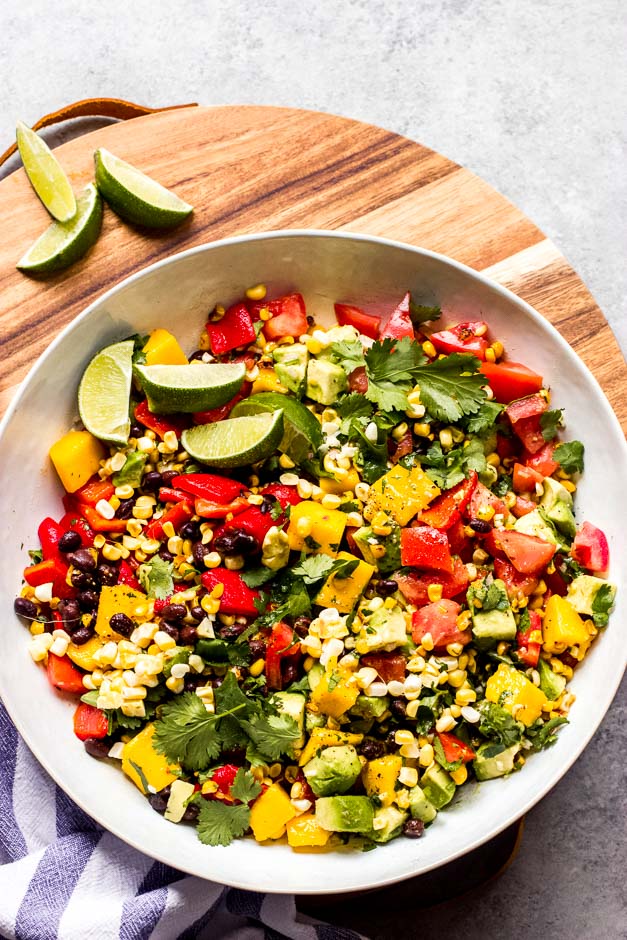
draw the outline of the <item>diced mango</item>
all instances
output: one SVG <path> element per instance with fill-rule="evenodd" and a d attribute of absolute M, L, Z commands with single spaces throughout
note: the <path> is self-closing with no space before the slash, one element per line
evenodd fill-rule
<path fill-rule="evenodd" d="M 346 678 L 341 678 L 336 682 L 335 676 L 333 688 L 329 688 L 330 675 L 324 674 L 311 694 L 311 703 L 323 714 L 338 718 L 351 708 L 355 703 L 359 695 L 359 689 L 357 685 L 348 685 Z"/>
<path fill-rule="evenodd" d="M 341 613 L 349 613 L 353 608 L 369 582 L 375 570 L 373 566 L 351 554 L 347 552 L 340 552 L 338 558 L 354 561 L 358 561 L 358 566 L 348 577 L 344 578 L 331 576 L 326 580 L 315 599 L 315 603 L 323 607 L 335 607 Z"/>
<path fill-rule="evenodd" d="M 287 837 L 288 843 L 292 848 L 315 847 L 320 847 L 326 845 L 332 833 L 321 828 L 317 821 L 313 813 L 308 813 L 292 819 L 287 824 Z"/>
<path fill-rule="evenodd" d="M 363 734 L 344 732 L 327 728 L 314 728 L 308 742 L 299 759 L 299 765 L 303 766 L 311 760 L 319 750 L 325 747 L 344 745 L 351 745 L 355 746 L 361 743 L 363 739 Z"/>
<path fill-rule="evenodd" d="M 290 549 L 298 551 L 311 551 L 315 553 L 325 553 L 334 557 L 338 555 L 340 543 L 346 526 L 346 514 L 338 510 L 325 508 L 319 503 L 309 500 L 304 500 L 291 508 L 289 527 L 287 531 Z M 310 531 L 308 536 L 302 534 L 298 527 L 302 519 L 308 522 Z"/>
<path fill-rule="evenodd" d="M 146 619 L 146 595 L 128 586 L 121 584 L 110 586 L 103 586 L 100 594 L 95 631 L 99 636 L 121 638 L 110 626 L 110 618 L 117 613 L 124 613 L 133 620 L 140 622 Z"/>
<path fill-rule="evenodd" d="M 252 384 L 251 394 L 263 392 L 272 392 L 287 393 L 288 389 L 281 383 L 274 369 L 270 368 L 261 368 L 258 376 Z"/>
<path fill-rule="evenodd" d="M 151 722 L 124 746 L 122 761 L 122 769 L 143 793 L 149 792 L 147 787 L 152 787 L 157 792 L 163 789 L 174 781 L 177 777 L 171 770 L 179 770 L 178 765 L 169 765 L 166 757 L 155 750 L 152 743 L 155 727 Z"/>
<path fill-rule="evenodd" d="M 501 706 L 512 715 L 516 706 L 523 706 L 515 711 L 514 717 L 528 727 L 541 716 L 543 706 L 548 700 L 545 694 L 528 679 L 523 673 L 512 667 L 502 663 L 486 683 L 486 699 Z"/>
<path fill-rule="evenodd" d="M 94 654 L 100 650 L 108 640 L 98 635 L 95 635 L 82 645 L 76 645 L 70 642 L 67 652 L 67 656 L 80 668 L 86 671 L 91 672 L 98 667 L 98 663 L 93 659 Z"/>
<path fill-rule="evenodd" d="M 350 491 L 354 491 L 355 487 L 360 481 L 360 477 L 355 469 L 350 469 L 345 476 L 340 480 L 329 478 L 320 478 L 319 483 L 320 487 L 325 494 L 330 494 L 341 495 L 345 492 Z"/>
<path fill-rule="evenodd" d="M 145 364 L 150 366 L 155 365 L 171 365 L 188 364 L 188 360 L 175 337 L 171 333 L 164 329 L 159 328 L 152 331 L 148 340 L 143 349 L 146 359 Z"/>
<path fill-rule="evenodd" d="M 86 483 L 100 469 L 100 461 L 106 456 L 104 447 L 96 438 L 87 431 L 69 431 L 50 448 L 49 455 L 60 479 L 67 493 L 73 493 Z"/>
<path fill-rule="evenodd" d="M 261 842 L 271 839 L 275 840 L 281 838 L 285 833 L 287 823 L 298 814 L 292 805 L 289 797 L 280 784 L 274 783 L 255 800 L 250 812 L 250 826 L 256 841 Z"/>
<path fill-rule="evenodd" d="M 420 467 L 415 467 L 409 470 L 400 465 L 396 465 L 371 486 L 366 510 L 366 514 L 369 519 L 378 509 L 392 516 L 399 525 L 406 526 L 417 513 L 426 508 L 433 499 L 441 493 L 439 489 Z"/>
<path fill-rule="evenodd" d="M 542 630 L 544 638 L 544 649 L 549 652 L 560 653 L 575 645 L 588 645 L 590 638 L 585 623 L 569 601 L 554 593 L 546 604 L 545 613 L 542 623 Z"/>
<path fill-rule="evenodd" d="M 395 785 L 402 768 L 402 758 L 397 755 L 387 755 L 368 762 L 362 772 L 362 779 L 368 796 L 378 796 L 383 807 L 389 806 L 393 802 L 395 794 Z"/>

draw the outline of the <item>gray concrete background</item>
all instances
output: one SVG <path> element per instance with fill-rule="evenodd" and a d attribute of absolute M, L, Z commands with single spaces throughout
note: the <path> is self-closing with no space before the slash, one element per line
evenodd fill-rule
<path fill-rule="evenodd" d="M 627 11 L 624 0 L 365 0 L 321 0 L 308 6 L 288 0 L 209 0 L 131 0 L 89 4 L 76 0 L 26 0 L 17 5 L 0 0 L 0 151 L 11 141 L 16 117 L 30 122 L 68 102 L 90 96 L 120 97 L 155 106 L 196 100 L 203 104 L 256 103 L 312 108 L 353 117 L 408 135 L 472 169 L 507 196 L 551 237 L 590 287 L 625 350 L 627 346 L 627 267 L 625 260 L 627 205 L 627 66 Z M 627 912 L 624 892 L 627 718 L 623 689 L 591 745 L 563 781 L 528 817 L 523 845 L 515 862 L 502 877 L 466 898 L 420 913 L 387 910 L 383 895 L 380 912 L 365 923 L 353 904 L 340 919 L 374 937 L 444 935 L 450 940 L 500 938 L 608 940 L 627 936 Z"/>

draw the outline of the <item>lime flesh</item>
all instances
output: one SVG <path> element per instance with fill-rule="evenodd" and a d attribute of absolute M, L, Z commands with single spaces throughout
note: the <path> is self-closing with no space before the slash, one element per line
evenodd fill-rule
<path fill-rule="evenodd" d="M 257 414 L 274 411 L 281 409 L 284 415 L 284 434 L 278 449 L 287 454 L 296 463 L 300 463 L 317 450 L 322 442 L 322 436 L 319 422 L 306 406 L 297 400 L 275 392 L 263 392 L 249 397 L 238 403 L 231 412 L 232 417 Z"/>
<path fill-rule="evenodd" d="M 129 403 L 132 375 L 133 340 L 126 340 L 103 349 L 90 362 L 82 377 L 78 393 L 78 403 L 80 416 L 85 428 L 97 438 L 111 443 L 124 444 L 128 441 L 130 430 Z"/>
<path fill-rule="evenodd" d="M 64 269 L 79 259 L 93 246 L 99 235 L 102 222 L 102 201 L 94 185 L 90 183 L 79 197 L 76 212 L 73 218 L 67 222 L 55 222 L 50 225 L 17 263 L 17 268 L 27 274 L 44 274 Z"/>
<path fill-rule="evenodd" d="M 25 171 L 33 188 L 48 211 L 57 221 L 66 222 L 73 218 L 77 209 L 75 197 L 68 178 L 56 158 L 42 138 L 22 122 L 17 122 L 16 141 Z"/>
<path fill-rule="evenodd" d="M 171 365 L 135 366 L 136 375 L 147 397 L 150 410 L 156 413 L 199 412 L 215 408 L 231 400 L 241 388 L 244 381 L 246 368 L 244 363 L 193 363 L 184 365 Z"/>
<path fill-rule="evenodd" d="M 115 156 L 101 147 L 94 155 L 96 171 L 96 185 L 107 202 L 119 216 L 129 222 L 146 227 L 162 228 L 177 225 L 191 214 L 193 207 L 181 199 L 172 192 L 136 168 Z"/>
<path fill-rule="evenodd" d="M 271 456 L 276 450 L 283 435 L 283 411 L 276 411 L 242 417 L 230 418 L 211 424 L 200 425 L 183 432 L 181 439 L 182 445 L 193 459 L 216 468 L 233 468 L 250 465 Z"/>

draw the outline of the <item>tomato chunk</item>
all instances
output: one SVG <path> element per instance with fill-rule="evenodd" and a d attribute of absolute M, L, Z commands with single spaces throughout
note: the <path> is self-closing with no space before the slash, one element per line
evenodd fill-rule
<path fill-rule="evenodd" d="M 488 341 L 485 337 L 487 330 L 487 324 L 483 321 L 465 321 L 446 330 L 434 333 L 429 338 L 439 353 L 461 353 L 472 354 L 481 360 L 485 360 L 485 352 L 489 345 Z"/>
<path fill-rule="evenodd" d="M 550 476 L 558 469 L 559 465 L 553 458 L 553 454 L 556 446 L 554 442 L 548 442 L 540 449 L 535 453 L 525 452 L 523 455 L 525 466 L 534 470 L 544 477 Z"/>
<path fill-rule="evenodd" d="M 298 337 L 302 334 L 306 333 L 308 328 L 306 310 L 304 299 L 300 293 L 294 293 L 269 301 L 261 301 L 248 304 L 249 309 L 254 319 L 259 319 L 259 314 L 262 309 L 268 309 L 273 316 L 265 322 L 263 330 L 267 340 L 274 340 L 286 336 Z"/>
<path fill-rule="evenodd" d="M 471 747 L 456 736 L 449 732 L 436 732 L 443 751 L 445 760 L 449 763 L 454 764 L 460 761 L 465 764 L 472 760 L 476 757 L 476 753 Z"/>
<path fill-rule="evenodd" d="M 555 545 L 534 536 L 512 530 L 493 529 L 485 539 L 485 543 L 488 550 L 495 554 L 499 551 L 503 552 L 517 571 L 523 574 L 537 575 L 542 572 L 557 550 Z"/>
<path fill-rule="evenodd" d="M 504 502 L 479 481 L 478 481 L 466 508 L 466 517 L 469 519 L 476 519 L 481 509 L 488 507 L 492 507 L 495 514 L 507 514 L 507 508 Z"/>
<path fill-rule="evenodd" d="M 457 619 L 461 611 L 460 605 L 451 599 L 444 598 L 437 602 L 428 604 L 419 610 L 414 612 L 412 616 L 412 639 L 419 645 L 426 633 L 430 634 L 434 645 L 434 649 L 441 650 L 451 643 L 460 643 L 465 645 L 471 641 L 472 635 L 471 630 L 460 631 L 457 624 Z"/>
<path fill-rule="evenodd" d="M 505 409 L 505 413 L 509 419 L 514 432 L 522 442 L 526 450 L 533 454 L 540 450 L 546 443 L 542 433 L 540 417 L 546 411 L 548 406 L 546 401 L 542 396 L 535 394 L 514 402 Z"/>
<path fill-rule="evenodd" d="M 367 666 L 375 669 L 382 680 L 387 683 L 393 681 L 403 681 L 405 677 L 407 660 L 402 654 L 380 652 L 363 655 L 360 659 L 360 666 Z"/>
<path fill-rule="evenodd" d="M 435 500 L 428 509 L 421 512 L 419 517 L 422 522 L 437 529 L 448 529 L 459 520 L 473 493 L 478 481 L 478 477 L 476 471 L 471 471 L 469 477 L 447 491 Z"/>
<path fill-rule="evenodd" d="M 529 621 L 529 625 L 528 629 L 523 631 L 518 630 L 516 637 L 518 647 L 517 654 L 520 660 L 528 666 L 533 667 L 537 666 L 543 640 L 541 629 L 541 619 L 538 612 L 533 610 L 528 610 Z"/>
<path fill-rule="evenodd" d="M 222 420 L 227 417 L 236 404 L 250 394 L 251 383 L 245 381 L 240 391 L 228 402 L 213 409 L 201 412 L 197 412 L 193 414 L 193 420 L 195 424 L 202 424 L 213 423 Z"/>
<path fill-rule="evenodd" d="M 515 598 L 519 600 L 532 594 L 538 584 L 538 579 L 533 576 L 522 574 L 516 570 L 512 564 L 503 558 L 495 557 L 494 562 L 494 572 L 497 578 L 504 582 L 509 599 Z"/>
<path fill-rule="evenodd" d="M 519 463 L 515 463 L 513 473 L 513 490 L 517 493 L 531 493 L 535 491 L 535 484 L 543 482 L 544 477 L 537 470 Z"/>
<path fill-rule="evenodd" d="M 410 293 L 408 292 L 393 312 L 381 333 L 381 339 L 387 338 L 398 339 L 406 337 L 414 339 L 414 329 L 410 314 Z"/>
<path fill-rule="evenodd" d="M 588 522 L 584 522 L 576 534 L 571 551 L 571 555 L 578 564 L 595 573 L 604 573 L 609 566 L 609 545 L 604 532 Z"/>
<path fill-rule="evenodd" d="M 334 307 L 337 320 L 339 325 L 349 325 L 355 327 L 359 333 L 363 334 L 373 339 L 377 339 L 379 333 L 381 318 L 377 316 L 370 315 L 366 313 L 358 307 L 351 305 L 336 303 Z"/>
<path fill-rule="evenodd" d="M 506 404 L 516 399 L 539 391 L 543 385 L 543 378 L 521 363 L 513 362 L 492 363 L 487 361 L 481 363 L 480 370 L 485 376 L 494 394 L 496 401 Z"/>
<path fill-rule="evenodd" d="M 402 565 L 452 573 L 453 565 L 448 539 L 445 533 L 426 525 L 410 528 L 406 528 L 401 531 L 401 561 Z"/>
<path fill-rule="evenodd" d="M 53 686 L 61 691 L 72 693 L 81 693 L 85 692 L 85 688 L 83 684 L 83 675 L 66 656 L 62 657 L 48 652 L 47 671 L 48 679 Z"/>
<path fill-rule="evenodd" d="M 466 591 L 469 583 L 468 575 L 465 564 L 456 556 L 453 560 L 453 570 L 451 574 L 440 572 L 434 572 L 429 574 L 414 572 L 393 574 L 393 579 L 397 582 L 400 591 L 408 602 L 420 607 L 428 602 L 428 588 L 430 584 L 442 585 L 443 598 L 453 598 Z"/>
<path fill-rule="evenodd" d="M 300 655 L 300 644 L 294 630 L 282 621 L 273 626 L 271 635 L 268 642 L 266 653 L 266 664 L 265 669 L 267 686 L 271 689 L 282 689 L 283 685 L 282 668 L 282 663 L 286 660 L 298 659 Z"/>

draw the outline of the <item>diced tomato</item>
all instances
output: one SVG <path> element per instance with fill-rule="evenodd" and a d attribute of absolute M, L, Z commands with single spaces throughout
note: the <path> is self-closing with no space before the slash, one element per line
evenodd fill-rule
<path fill-rule="evenodd" d="M 476 752 L 471 747 L 456 736 L 449 732 L 436 732 L 444 753 L 444 758 L 449 763 L 454 764 L 461 760 L 463 765 L 476 758 Z"/>
<path fill-rule="evenodd" d="M 497 452 L 501 460 L 513 457 L 517 457 L 520 451 L 520 443 L 517 438 L 509 437 L 497 432 Z"/>
<path fill-rule="evenodd" d="M 450 574 L 453 570 L 453 566 L 448 539 L 445 533 L 430 526 L 425 525 L 416 527 L 401 529 L 400 545 L 401 549 L 401 562 L 403 566 L 410 566 L 445 572 Z"/>
<path fill-rule="evenodd" d="M 365 367 L 358 367 L 349 374 L 348 379 L 349 391 L 364 394 L 368 389 L 368 379 Z"/>
<path fill-rule="evenodd" d="M 239 571 L 233 571 L 223 567 L 217 567 L 206 571 L 202 574 L 201 579 L 203 586 L 210 592 L 217 584 L 221 584 L 225 587 L 220 600 L 220 612 L 228 615 L 257 616 L 258 612 L 255 601 L 259 599 L 259 591 L 249 588 L 245 583 Z"/>
<path fill-rule="evenodd" d="M 471 471 L 467 479 L 448 490 L 434 501 L 427 510 L 422 511 L 419 517 L 422 522 L 437 529 L 448 529 L 459 520 L 471 497 L 477 485 L 478 477 L 476 471 Z"/>
<path fill-rule="evenodd" d="M 281 665 L 284 660 L 298 658 L 300 654 L 300 644 L 294 630 L 282 621 L 274 625 L 267 645 L 265 661 L 265 667 L 266 683 L 268 688 L 280 690 L 283 686 Z"/>
<path fill-rule="evenodd" d="M 79 508 L 81 514 L 87 521 L 91 529 L 95 532 L 107 532 L 120 534 L 126 532 L 126 520 L 117 518 L 107 519 L 102 516 L 95 508 L 87 505 L 80 505 Z"/>
<path fill-rule="evenodd" d="M 144 400 L 135 407 L 134 416 L 136 421 L 159 436 L 162 441 L 166 433 L 173 431 L 179 439 L 183 430 L 189 428 L 191 423 L 189 415 L 185 414 L 163 416 L 154 414 L 148 408 L 147 400 Z"/>
<path fill-rule="evenodd" d="M 609 545 L 604 532 L 588 522 L 584 522 L 577 532 L 571 550 L 571 554 L 575 561 L 588 570 L 598 574 L 606 571 L 609 566 Z"/>
<path fill-rule="evenodd" d="M 171 486 L 187 493 L 216 503 L 223 504 L 229 503 L 238 497 L 246 488 L 244 484 L 232 479 L 209 473 L 191 473 L 189 474 L 180 474 L 172 479 Z"/>
<path fill-rule="evenodd" d="M 59 523 L 64 532 L 71 531 L 75 531 L 81 536 L 82 547 L 88 547 L 92 546 L 95 538 L 95 533 L 84 519 L 82 519 L 77 508 L 76 510 L 67 512 L 62 518 Z"/>
<path fill-rule="evenodd" d="M 522 574 L 516 570 L 512 564 L 504 558 L 494 557 L 494 572 L 497 578 L 504 582 L 509 599 L 520 599 L 530 596 L 538 584 L 538 578 L 528 575 Z"/>
<path fill-rule="evenodd" d="M 174 528 L 175 532 L 178 532 L 182 525 L 190 520 L 194 514 L 194 510 L 191 503 L 181 502 L 174 505 L 169 509 L 159 518 L 151 521 L 144 531 L 145 536 L 150 539 L 156 539 L 160 541 L 164 538 L 164 532 L 163 527 L 167 522 L 171 522 Z"/>
<path fill-rule="evenodd" d="M 544 477 L 538 471 L 519 463 L 515 463 L 513 471 L 513 490 L 517 493 L 531 493 L 535 491 L 535 484 L 543 482 Z"/>
<path fill-rule="evenodd" d="M 142 588 L 130 564 L 125 560 L 121 560 L 118 569 L 118 584 L 126 585 L 137 591 L 142 591 Z"/>
<path fill-rule="evenodd" d="M 520 660 L 528 666 L 533 667 L 537 666 L 543 639 L 541 629 L 541 619 L 538 612 L 533 610 L 528 610 L 529 620 L 529 628 L 525 631 L 518 631 L 516 636 L 518 648 L 517 653 Z"/>
<path fill-rule="evenodd" d="M 514 402 L 505 409 L 505 413 L 510 420 L 513 430 L 529 453 L 535 453 L 541 449 L 545 443 L 540 422 L 541 415 L 545 412 L 548 406 L 546 401 L 542 396 L 535 394 Z"/>
<path fill-rule="evenodd" d="M 221 319 L 215 322 L 209 321 L 206 326 L 212 353 L 216 355 L 222 355 L 237 347 L 249 345 L 256 339 L 252 318 L 247 307 L 243 302 L 237 302 L 227 309 Z"/>
<path fill-rule="evenodd" d="M 108 717 L 102 710 L 83 702 L 78 705 L 74 714 L 73 725 L 75 734 L 80 740 L 84 741 L 91 738 L 101 739 L 106 737 L 108 733 L 109 721 Z"/>
<path fill-rule="evenodd" d="M 274 496 L 278 501 L 283 509 L 286 509 L 288 505 L 297 505 L 301 500 L 296 487 L 294 486 L 277 483 L 272 483 L 265 486 L 261 489 L 261 495 L 268 496 Z"/>
<path fill-rule="evenodd" d="M 469 583 L 468 574 L 464 563 L 457 556 L 453 560 L 453 574 L 446 574 L 442 572 L 425 573 L 421 574 L 417 572 L 397 573 L 392 576 L 397 583 L 400 591 L 408 602 L 418 607 L 425 605 L 428 601 L 428 588 L 430 584 L 442 585 L 443 598 L 453 598 L 466 591 Z"/>
<path fill-rule="evenodd" d="M 568 586 L 559 571 L 561 556 L 556 555 L 554 559 L 556 570 L 550 573 L 548 571 L 544 573 L 543 578 L 551 594 L 557 594 L 558 596 L 565 597 L 568 592 Z"/>
<path fill-rule="evenodd" d="M 480 371 L 484 374 L 497 402 L 506 404 L 524 396 L 532 394 L 540 390 L 544 384 L 541 376 L 520 363 L 510 361 L 498 363 L 485 362 L 481 363 Z"/>
<path fill-rule="evenodd" d="M 42 561 L 26 568 L 23 573 L 25 581 L 33 588 L 44 584 L 51 583 L 53 596 L 64 598 L 72 597 L 75 593 L 74 589 L 67 585 L 66 581 L 68 566 L 57 556 Z"/>
<path fill-rule="evenodd" d="M 381 318 L 377 316 L 370 315 L 366 313 L 358 307 L 351 305 L 336 303 L 334 307 L 337 320 L 339 325 L 349 325 L 355 327 L 360 333 L 376 340 L 379 334 Z"/>
<path fill-rule="evenodd" d="M 391 315 L 388 321 L 381 332 L 381 339 L 387 338 L 398 339 L 406 337 L 414 339 L 414 329 L 410 314 L 410 294 L 408 291 Z"/>
<path fill-rule="evenodd" d="M 530 499 L 525 498 L 521 496 L 517 496 L 516 501 L 511 509 L 512 514 L 517 518 L 519 518 L 533 511 L 537 508 L 537 504 Z"/>
<path fill-rule="evenodd" d="M 415 643 L 420 644 L 425 634 L 429 633 L 433 639 L 434 649 L 440 650 L 452 643 L 459 643 L 465 645 L 471 641 L 472 635 L 470 630 L 460 631 L 457 624 L 457 619 L 461 611 L 460 605 L 451 599 L 443 598 L 440 602 L 430 603 L 413 613 L 412 618 L 412 637 Z"/>
<path fill-rule="evenodd" d="M 553 458 L 553 454 L 556 446 L 554 442 L 547 442 L 535 453 L 524 452 L 522 458 L 526 466 L 536 471 L 544 477 L 551 476 L 558 469 L 559 465 Z"/>
<path fill-rule="evenodd" d="M 54 687 L 62 691 L 70 693 L 85 693 L 85 688 L 83 682 L 83 675 L 66 655 L 62 657 L 48 652 L 47 671 L 48 679 Z"/>
<path fill-rule="evenodd" d="M 259 319 L 259 314 L 262 309 L 268 309 L 272 315 L 271 319 L 266 321 L 263 330 L 267 340 L 275 340 L 287 336 L 298 337 L 307 332 L 308 327 L 305 303 L 301 293 L 294 293 L 269 301 L 258 301 L 247 304 L 254 320 Z"/>
<path fill-rule="evenodd" d="M 484 545 L 494 555 L 500 550 L 505 554 L 516 570 L 523 574 L 538 575 L 542 572 L 557 550 L 555 545 L 537 537 L 512 530 L 498 529 L 493 529 L 486 537 Z"/>
<path fill-rule="evenodd" d="M 458 555 L 465 562 L 471 562 L 474 549 L 473 539 L 469 538 L 465 531 L 465 526 L 462 520 L 458 519 L 446 532 L 449 542 L 450 549 L 452 555 Z"/>
<path fill-rule="evenodd" d="M 479 481 L 478 481 L 467 505 L 465 513 L 466 517 L 471 520 L 477 518 L 481 509 L 487 507 L 493 507 L 495 515 L 500 514 L 505 515 L 507 512 L 507 508 L 504 502 Z"/>
<path fill-rule="evenodd" d="M 245 497 L 239 497 L 228 504 L 218 504 L 206 499 L 199 498 L 195 500 L 195 511 L 197 515 L 203 518 L 216 519 L 223 519 L 229 514 L 236 516 L 247 510 L 250 505 Z"/>
<path fill-rule="evenodd" d="M 101 500 L 108 501 L 110 497 L 114 494 L 115 488 L 110 480 L 101 480 L 96 477 L 91 480 L 73 494 L 76 500 L 80 503 L 85 505 L 94 506 Z"/>
<path fill-rule="evenodd" d="M 360 658 L 360 666 L 374 668 L 382 680 L 387 683 L 393 681 L 402 681 L 405 679 L 407 662 L 406 657 L 401 654 L 388 652 L 377 652 L 368 654 Z"/>
<path fill-rule="evenodd" d="M 485 360 L 485 352 L 489 345 L 485 335 L 487 331 L 487 324 L 483 321 L 467 321 L 456 325 L 447 330 L 434 333 L 429 338 L 439 353 L 471 353 L 481 360 Z"/>
<path fill-rule="evenodd" d="M 61 538 L 66 530 L 60 524 L 56 522 L 50 517 L 46 517 L 40 524 L 38 528 L 38 535 L 41 546 L 43 558 L 45 560 L 58 557 L 59 553 L 58 545 Z"/>

